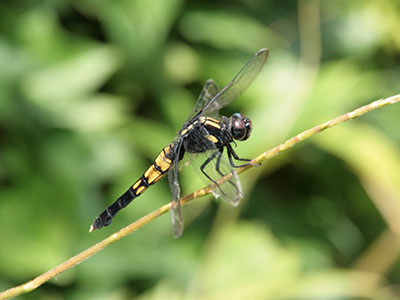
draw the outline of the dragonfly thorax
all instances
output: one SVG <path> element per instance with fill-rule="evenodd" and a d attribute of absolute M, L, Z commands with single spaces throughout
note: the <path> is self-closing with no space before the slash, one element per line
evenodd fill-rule
<path fill-rule="evenodd" d="M 251 132 L 252 126 L 251 120 L 239 113 L 235 113 L 229 118 L 231 133 L 233 138 L 237 140 L 243 141 L 249 138 Z"/>

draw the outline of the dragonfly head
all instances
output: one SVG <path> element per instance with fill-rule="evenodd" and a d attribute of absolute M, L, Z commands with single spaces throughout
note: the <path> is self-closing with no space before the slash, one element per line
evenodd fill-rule
<path fill-rule="evenodd" d="M 251 132 L 252 126 L 251 120 L 239 113 L 235 113 L 230 117 L 231 133 L 233 138 L 237 140 L 243 141 L 249 138 Z"/>

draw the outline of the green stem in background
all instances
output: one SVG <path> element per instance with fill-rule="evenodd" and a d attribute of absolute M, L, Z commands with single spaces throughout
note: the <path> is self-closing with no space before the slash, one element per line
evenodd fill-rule
<path fill-rule="evenodd" d="M 118 231 L 107 238 L 75 256 L 63 263 L 43 274 L 28 282 L 0 293 L 0 300 L 6 299 L 30 292 L 57 275 L 84 261 L 109 245 L 130 234 L 141 227 L 164 214 L 170 210 L 170 204 L 166 204 Z M 349 120 L 354 119 L 368 112 L 370 112 L 390 104 L 394 104 L 400 101 L 400 94 L 384 99 L 378 100 L 335 118 L 329 121 L 302 132 L 283 143 L 257 156 L 252 162 L 260 163 L 277 155 L 282 152 L 287 150 L 302 141 L 320 132 Z M 185 205 L 192 200 L 210 194 L 214 184 L 210 185 L 184 197 L 181 200 L 181 205 Z M 253 166 L 249 166 L 238 169 L 238 173 L 242 173 L 251 168 Z M 228 175 L 218 181 L 220 183 L 228 180 L 230 176 Z"/>

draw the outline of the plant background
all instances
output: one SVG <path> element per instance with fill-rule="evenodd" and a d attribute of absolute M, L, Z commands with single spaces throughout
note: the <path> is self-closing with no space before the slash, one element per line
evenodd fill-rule
<path fill-rule="evenodd" d="M 138 178 L 163 147 L 171 141 L 191 110 L 204 82 L 212 77 L 222 88 L 261 47 L 270 48 L 270 57 L 263 71 L 243 96 L 223 111 L 226 116 L 238 110 L 252 119 L 254 128 L 251 138 L 236 149 L 242 156 L 253 157 L 299 132 L 377 99 L 399 93 L 400 6 L 397 0 L 363 1 L 318 1 L 314 0 L 284 1 L 244 0 L 240 1 L 126 0 L 57 0 L 37 1 L 0 1 L 0 290 L 25 282 L 51 268 L 170 200 L 167 179 L 155 185 L 115 218 L 111 226 L 88 235 L 88 228 L 94 218 Z M 318 135 L 241 176 L 246 196 L 237 209 L 209 198 L 198 199 L 183 209 L 186 226 L 183 238 L 173 240 L 169 215 L 165 215 L 21 299 L 361 299 L 400 299 L 400 262 L 400 105 L 393 105 Z M 190 167 L 182 171 L 181 182 L 184 195 L 204 186 Z"/>

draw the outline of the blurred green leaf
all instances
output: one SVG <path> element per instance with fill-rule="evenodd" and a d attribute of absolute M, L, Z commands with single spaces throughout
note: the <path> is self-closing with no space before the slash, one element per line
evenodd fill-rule
<path fill-rule="evenodd" d="M 370 126 L 357 123 L 352 123 L 320 136 L 316 140 L 320 146 L 338 156 L 346 162 L 357 174 L 371 196 L 376 205 L 383 215 L 385 220 L 394 231 L 398 231 L 398 212 L 400 212 L 400 150 L 398 146 L 394 144 L 383 134 Z"/>
<path fill-rule="evenodd" d="M 99 88 L 119 66 L 120 61 L 117 53 L 112 47 L 104 46 L 97 46 L 82 52 L 58 64 L 52 66 L 32 73 L 25 77 L 23 84 L 23 89 L 27 97 L 34 100 L 37 103 L 48 108 L 52 106 L 57 105 L 64 100 L 75 101 Z"/>
<path fill-rule="evenodd" d="M 237 48 L 246 51 L 254 52 L 254 49 L 260 49 L 271 43 L 283 42 L 281 37 L 277 36 L 273 31 L 264 26 L 259 22 L 244 15 L 228 13 L 221 11 L 194 11 L 186 14 L 179 24 L 180 32 L 189 40 L 196 42 L 203 42 L 215 47 L 224 49 Z"/>

